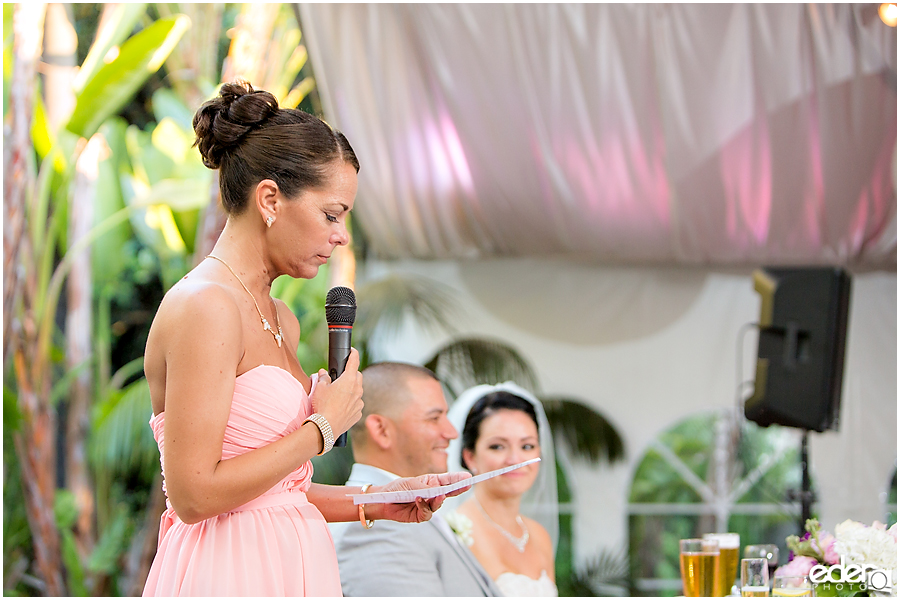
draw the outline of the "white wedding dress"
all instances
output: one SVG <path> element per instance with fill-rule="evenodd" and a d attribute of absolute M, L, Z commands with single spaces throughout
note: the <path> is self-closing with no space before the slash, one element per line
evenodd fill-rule
<path fill-rule="evenodd" d="M 542 571 L 540 578 L 535 580 L 525 575 L 508 572 L 502 573 L 495 581 L 497 586 L 506 597 L 558 597 L 558 591 L 556 585 L 549 577 L 545 571 Z"/>

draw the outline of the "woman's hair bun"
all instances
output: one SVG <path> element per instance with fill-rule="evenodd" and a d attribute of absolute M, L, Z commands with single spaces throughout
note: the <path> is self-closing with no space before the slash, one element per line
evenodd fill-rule
<path fill-rule="evenodd" d="M 204 103 L 193 117 L 193 127 L 196 135 L 195 146 L 199 147 L 204 165 L 213 169 L 219 168 L 223 156 L 232 148 L 238 145 L 250 131 L 264 123 L 279 110 L 277 99 L 270 92 L 255 89 L 245 80 L 222 85 L 218 96 Z"/>

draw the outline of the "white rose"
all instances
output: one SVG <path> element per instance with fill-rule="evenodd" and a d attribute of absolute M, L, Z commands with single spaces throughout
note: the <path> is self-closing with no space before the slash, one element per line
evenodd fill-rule
<path fill-rule="evenodd" d="M 453 511 L 444 516 L 445 520 L 461 542 L 468 546 L 472 546 L 474 542 L 472 535 L 473 525 L 472 521 L 466 516 L 455 511 Z"/>

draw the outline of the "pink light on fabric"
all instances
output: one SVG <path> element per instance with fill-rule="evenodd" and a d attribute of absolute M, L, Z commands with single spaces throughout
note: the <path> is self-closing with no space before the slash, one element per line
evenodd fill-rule
<path fill-rule="evenodd" d="M 468 197 L 474 198 L 475 190 L 467 159 L 455 125 L 446 110 L 441 110 L 439 119 L 441 132 L 446 152 L 446 157 L 453 170 L 457 182 Z"/>
<path fill-rule="evenodd" d="M 417 188 L 430 194 L 436 192 L 438 197 L 453 196 L 459 189 L 471 198 L 475 191 L 471 173 L 461 141 L 452 119 L 445 110 L 439 109 L 439 113 L 434 119 L 429 115 L 420 126 L 419 131 L 411 130 L 408 135 L 408 159 L 413 165 L 412 174 Z"/>
<path fill-rule="evenodd" d="M 825 190 L 820 123 L 818 104 L 812 96 L 808 120 L 809 124 L 809 134 L 808 147 L 810 155 L 809 163 L 811 181 L 807 182 L 803 199 L 802 205 L 806 210 L 805 218 L 806 224 L 805 230 L 809 236 L 809 242 L 815 247 L 821 246 L 823 234 L 820 220 L 825 213 L 824 206 Z"/>
<path fill-rule="evenodd" d="M 764 245 L 768 235 L 768 227 L 772 201 L 772 186 L 771 153 L 766 118 L 760 118 L 748 125 L 722 146 L 720 154 L 720 169 L 726 204 L 726 229 L 729 237 L 736 247 L 746 250 Z"/>

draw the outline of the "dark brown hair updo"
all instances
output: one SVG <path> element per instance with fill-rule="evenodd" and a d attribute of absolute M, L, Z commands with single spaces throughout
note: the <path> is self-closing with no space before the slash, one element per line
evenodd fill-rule
<path fill-rule="evenodd" d="M 336 161 L 343 160 L 359 171 L 359 163 L 352 148 L 344 135 L 313 115 L 294 109 L 279 108 L 276 98 L 269 92 L 255 89 L 245 81 L 222 84 L 218 96 L 204 103 L 194 115 L 193 126 L 196 136 L 194 145 L 198 146 L 205 167 L 220 170 L 219 183 L 223 207 L 227 214 L 237 216 L 246 210 L 251 188 L 264 179 L 272 179 L 286 198 L 293 199 L 306 189 L 321 188 L 326 182 L 328 168 Z"/>
<path fill-rule="evenodd" d="M 466 419 L 461 436 L 462 446 L 460 460 L 460 464 L 467 469 L 470 469 L 464 458 L 464 451 L 468 450 L 474 453 L 476 444 L 481 434 L 480 429 L 482 422 L 488 417 L 503 409 L 522 411 L 532 419 L 540 432 L 540 428 L 534 407 L 529 401 L 517 395 L 504 391 L 496 391 L 483 396 L 474 403 Z"/>

